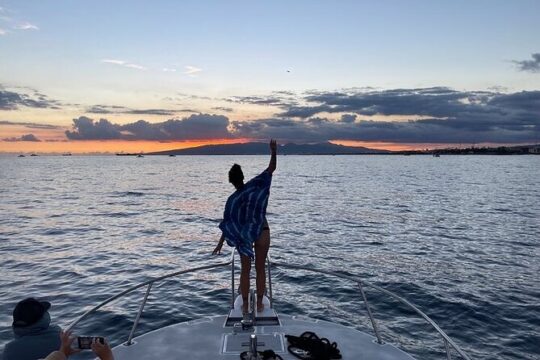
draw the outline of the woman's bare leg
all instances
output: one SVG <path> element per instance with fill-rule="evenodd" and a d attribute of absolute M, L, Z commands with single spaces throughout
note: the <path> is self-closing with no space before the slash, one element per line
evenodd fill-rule
<path fill-rule="evenodd" d="M 242 296 L 243 302 L 242 309 L 244 314 L 248 312 L 248 302 L 250 287 L 250 278 L 251 260 L 249 256 L 240 255 L 241 259 L 241 264 L 240 287 L 240 291 Z"/>
<path fill-rule="evenodd" d="M 264 310 L 263 300 L 263 296 L 265 292 L 266 288 L 266 282 L 265 265 L 266 259 L 270 244 L 270 231 L 266 229 L 262 231 L 262 232 L 259 238 L 255 243 L 255 256 L 256 276 L 257 298 L 257 311 L 260 312 Z"/>

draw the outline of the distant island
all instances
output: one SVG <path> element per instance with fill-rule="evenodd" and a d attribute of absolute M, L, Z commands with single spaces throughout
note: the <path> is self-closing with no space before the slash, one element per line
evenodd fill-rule
<path fill-rule="evenodd" d="M 249 143 L 223 144 L 221 145 L 208 145 L 184 149 L 179 149 L 147 153 L 144 155 L 265 155 L 269 153 L 268 143 L 251 142 Z M 323 143 L 307 144 L 301 144 L 289 143 L 280 145 L 278 150 L 280 155 L 340 155 L 363 154 L 388 154 L 392 151 L 384 150 L 371 149 L 363 147 L 354 147 L 339 145 L 328 142 Z"/>
<path fill-rule="evenodd" d="M 540 154 L 540 144 L 535 144 L 533 145 L 503 146 L 493 147 L 475 147 L 473 146 L 465 148 L 450 148 L 414 151 L 403 151 L 395 152 L 393 153 L 408 155 L 412 154 L 417 155 L 423 154 L 425 155 L 429 154 L 436 155 L 522 155 L 533 154 L 537 155 Z"/>
<path fill-rule="evenodd" d="M 477 147 L 434 149 L 393 151 L 340 145 L 327 142 L 322 143 L 302 144 L 289 143 L 278 146 L 280 155 L 433 155 L 437 156 L 442 155 L 511 155 L 540 154 L 540 144 L 530 145 L 490 147 Z M 185 155 L 264 155 L 268 154 L 268 144 L 259 142 L 251 142 L 247 143 L 242 143 L 200 146 L 196 147 L 181 149 L 173 149 L 164 151 L 143 153 L 144 155 L 164 155 L 168 156 Z M 118 156 L 140 156 L 142 153 L 117 153 Z"/>

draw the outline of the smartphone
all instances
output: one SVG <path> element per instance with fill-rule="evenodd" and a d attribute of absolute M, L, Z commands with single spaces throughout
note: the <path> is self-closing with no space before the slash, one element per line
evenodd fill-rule
<path fill-rule="evenodd" d="M 78 336 L 80 337 L 77 337 L 78 347 L 80 349 L 89 349 L 91 348 L 91 344 L 96 340 L 102 344 L 106 343 L 104 337 L 83 336 Z"/>

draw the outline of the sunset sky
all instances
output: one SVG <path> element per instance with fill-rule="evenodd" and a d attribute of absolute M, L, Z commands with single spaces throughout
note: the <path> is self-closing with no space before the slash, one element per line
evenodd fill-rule
<path fill-rule="evenodd" d="M 0 0 L 0 152 L 133 152 L 172 149 L 212 143 L 229 143 L 276 138 L 281 142 L 333 142 L 377 148 L 398 149 L 485 144 L 540 144 L 540 0 L 389 1 L 204 1 L 142 1 Z"/>

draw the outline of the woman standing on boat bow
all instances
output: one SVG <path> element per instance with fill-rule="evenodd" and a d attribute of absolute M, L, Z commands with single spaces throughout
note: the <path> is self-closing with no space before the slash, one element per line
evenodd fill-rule
<path fill-rule="evenodd" d="M 218 227 L 222 230 L 222 236 L 212 254 L 219 254 L 225 240 L 229 246 L 236 247 L 241 257 L 240 291 L 243 299 L 243 311 L 248 312 L 248 296 L 250 288 L 250 280 L 251 261 L 255 256 L 257 299 L 257 312 L 264 311 L 263 298 L 266 288 L 265 263 L 270 244 L 270 230 L 266 218 L 266 211 L 273 172 L 275 171 L 277 163 L 276 149 L 277 145 L 275 140 L 270 141 L 271 158 L 268 168 L 259 175 L 244 184 L 244 176 L 240 165 L 234 163 L 229 172 L 229 181 L 236 189 L 226 202 L 223 220 Z"/>

